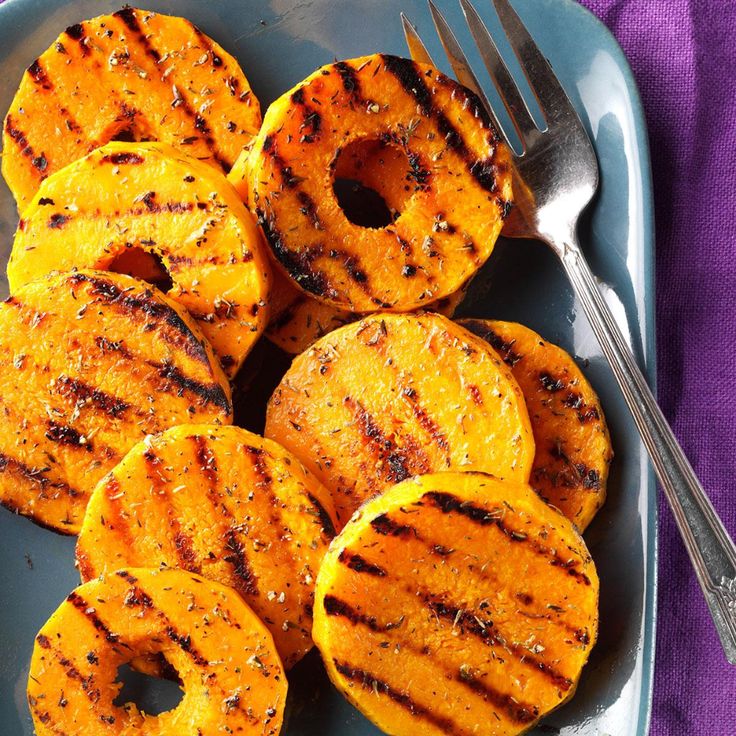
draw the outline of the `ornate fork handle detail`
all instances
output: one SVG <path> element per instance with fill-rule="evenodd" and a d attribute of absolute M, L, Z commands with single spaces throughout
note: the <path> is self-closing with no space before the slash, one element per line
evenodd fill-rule
<path fill-rule="evenodd" d="M 728 661 L 736 665 L 736 548 L 715 511 L 663 415 L 617 325 L 574 238 L 570 238 L 561 248 L 552 243 L 559 256 L 603 351 L 609 362 L 652 460 L 656 473 L 671 506 L 678 526 L 715 623 Z"/>

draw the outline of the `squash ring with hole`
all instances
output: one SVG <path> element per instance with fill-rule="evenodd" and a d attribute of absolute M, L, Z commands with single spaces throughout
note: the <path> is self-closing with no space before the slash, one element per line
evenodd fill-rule
<path fill-rule="evenodd" d="M 77 736 L 133 736 L 137 734 L 174 734 L 276 736 L 280 732 L 287 689 L 286 677 L 271 636 L 265 626 L 233 590 L 184 570 L 122 569 L 75 588 L 36 635 L 27 692 L 28 701 L 38 736 L 70 734 Z M 145 714 L 133 703 L 115 704 L 121 685 L 116 680 L 118 667 L 135 657 L 162 654 L 177 673 L 185 693 L 178 706 L 157 716 Z"/>
<path fill-rule="evenodd" d="M 394 56 L 374 55 L 324 66 L 271 105 L 249 157 L 250 204 L 259 218 L 277 262 L 301 289 L 340 308 L 363 313 L 380 309 L 408 311 L 456 292 L 488 259 L 509 208 L 511 189 L 509 156 L 474 95 L 433 68 Z M 364 159 L 370 170 L 384 160 L 385 172 L 367 178 L 375 186 L 383 182 L 388 190 L 386 201 L 396 218 L 383 228 L 364 227 L 348 220 L 333 190 L 334 179 Z M 362 156 L 353 156 L 356 147 L 370 151 Z M 395 162 L 404 160 L 403 170 Z"/>
<path fill-rule="evenodd" d="M 213 347 L 227 375 L 232 378 L 266 326 L 270 285 L 270 271 L 265 243 L 254 220 L 224 177 L 210 166 L 169 145 L 157 142 L 137 143 L 112 142 L 96 150 L 46 179 L 22 214 L 8 265 L 8 279 L 11 292 L 21 285 L 51 271 L 90 268 L 126 272 L 139 277 L 151 276 L 142 267 L 143 257 L 159 259 L 172 283 L 166 295 L 187 309 Z"/>

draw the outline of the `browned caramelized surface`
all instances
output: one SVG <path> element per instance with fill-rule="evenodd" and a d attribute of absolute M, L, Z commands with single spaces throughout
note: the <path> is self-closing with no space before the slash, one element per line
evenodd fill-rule
<path fill-rule="evenodd" d="M 534 435 L 536 449 L 530 484 L 546 501 L 560 509 L 581 531 L 585 529 L 605 501 L 609 466 L 613 456 L 609 434 L 600 402 L 595 392 L 570 355 L 560 348 L 542 339 L 538 334 L 518 323 L 465 318 L 460 324 L 490 344 L 510 368 L 524 395 Z"/>
<path fill-rule="evenodd" d="M 189 311 L 214 349 L 229 377 L 234 375 L 266 325 L 270 287 L 270 270 L 265 246 L 255 222 L 223 176 L 209 166 L 164 143 L 115 143 L 105 145 L 45 180 L 25 211 L 16 234 L 7 273 L 11 292 L 19 286 L 50 271 L 89 268 L 127 272 L 145 279 L 157 276 L 141 255 L 158 259 L 172 283 L 166 294 Z"/>
<path fill-rule="evenodd" d="M 97 481 L 122 458 L 129 448 L 148 435 L 184 422 L 231 423 L 232 413 L 229 385 L 210 348 L 189 316 L 181 308 L 144 283 L 120 274 L 89 271 L 53 274 L 22 287 L 0 305 L 0 405 L 4 419 L 0 425 L 0 503 L 60 532 L 76 533 L 80 528 L 87 501 Z"/>
<path fill-rule="evenodd" d="M 314 637 L 333 683 L 382 730 L 394 736 L 511 736 L 527 730 L 542 716 L 571 697 L 597 635 L 598 578 L 585 544 L 569 520 L 543 502 L 528 486 L 504 483 L 482 473 L 447 472 L 408 479 L 365 505 L 335 539 L 319 573 L 315 601 Z"/>
<path fill-rule="evenodd" d="M 334 513 L 329 493 L 299 461 L 280 446 L 240 428 L 188 425 L 173 428 L 133 448 L 113 471 L 100 482 L 92 496 L 77 545 L 77 560 L 83 581 L 122 567 L 181 567 L 234 588 L 269 627 L 286 668 L 291 666 L 311 648 L 313 590 L 317 572 L 334 532 Z"/>
<path fill-rule="evenodd" d="M 280 731 L 288 683 L 269 631 L 233 590 L 187 571 L 123 569 L 74 589 L 36 636 L 28 685 L 28 698 L 37 736 L 88 736 L 146 734 L 161 736 L 220 736 L 228 733 L 243 736 L 276 736 Z M 149 656 L 162 654 L 179 675 L 185 693 L 179 706 L 156 717 L 142 713 L 134 703 L 114 704 L 121 686 L 116 680 L 118 667 L 135 656 Z"/>
<path fill-rule="evenodd" d="M 281 272 L 275 272 L 272 289 L 274 298 L 271 304 L 271 317 L 266 334 L 269 340 L 289 354 L 298 354 L 304 351 L 317 340 L 337 328 L 360 319 L 365 315 L 337 308 L 329 304 L 318 301 L 298 289 Z M 465 288 L 448 296 L 425 305 L 428 311 L 435 311 L 451 318 L 465 295 Z"/>
<path fill-rule="evenodd" d="M 248 161 L 251 206 L 258 215 L 277 261 L 301 289 L 340 308 L 363 312 L 381 309 L 410 310 L 457 291 L 489 257 L 512 197 L 506 150 L 498 141 L 477 99 L 457 84 L 432 68 L 393 56 L 375 55 L 326 65 L 275 102 L 268 110 Z M 389 210 L 394 213 L 385 227 L 365 227 L 349 220 L 332 189 L 337 178 L 359 176 L 370 189 L 380 187 Z M 350 150 L 357 146 L 369 147 L 369 154 L 351 157 Z"/>
<path fill-rule="evenodd" d="M 508 479 L 528 480 L 535 449 L 524 399 L 509 369 L 485 343 L 441 315 L 429 313 L 409 314 L 380 313 L 327 334 L 294 361 L 269 401 L 265 434 L 293 452 L 331 490 L 341 525 L 365 499 L 412 475 L 448 469 L 484 470 Z"/>
<path fill-rule="evenodd" d="M 126 7 L 112 14 L 100 16 L 68 27 L 46 51 L 28 66 L 4 123 L 2 172 L 22 212 L 44 178 L 110 140 L 158 140 L 183 148 L 192 155 L 227 173 L 244 145 L 249 142 L 260 126 L 260 107 L 235 59 L 187 20 Z"/>

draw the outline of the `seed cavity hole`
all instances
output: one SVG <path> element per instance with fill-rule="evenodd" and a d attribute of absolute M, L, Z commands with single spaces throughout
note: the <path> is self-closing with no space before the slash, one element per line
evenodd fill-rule
<path fill-rule="evenodd" d="M 399 217 L 414 189 L 409 181 L 410 163 L 404 151 L 396 145 L 377 140 L 365 139 L 351 142 L 340 151 L 334 165 L 333 189 L 339 205 L 350 222 L 358 226 L 377 229 L 387 227 Z"/>
<path fill-rule="evenodd" d="M 151 676 L 135 670 L 127 662 L 118 667 L 116 681 L 123 685 L 113 703 L 116 707 L 123 707 L 128 703 L 133 703 L 140 711 L 152 716 L 156 716 L 176 708 L 180 703 L 184 694 L 176 679 L 164 679 Z M 161 656 L 161 661 L 170 667 L 166 661 Z M 176 672 L 172 670 L 171 675 L 176 678 Z"/>
<path fill-rule="evenodd" d="M 106 266 L 107 270 L 117 273 L 126 274 L 133 277 L 138 278 L 151 284 L 166 294 L 173 286 L 173 281 L 160 256 L 144 249 L 140 246 L 128 245 L 114 257 L 112 261 Z"/>

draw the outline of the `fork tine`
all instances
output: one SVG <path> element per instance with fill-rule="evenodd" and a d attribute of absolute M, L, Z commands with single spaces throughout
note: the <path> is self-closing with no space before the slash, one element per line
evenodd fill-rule
<path fill-rule="evenodd" d="M 523 149 L 527 147 L 526 143 L 530 135 L 537 129 L 528 107 L 510 73 L 489 31 L 470 0 L 460 0 L 461 5 L 465 18 L 474 40 L 480 52 L 481 57 L 522 143 Z"/>
<path fill-rule="evenodd" d="M 407 46 L 409 50 L 411 58 L 415 61 L 428 64 L 437 67 L 413 24 L 412 24 L 402 11 L 400 15 L 404 34 Z"/>
<path fill-rule="evenodd" d="M 491 117 L 496 129 L 502 134 L 508 145 L 508 137 L 497 118 L 492 108 L 457 39 L 443 15 L 432 1 L 428 0 L 429 9 L 438 35 L 442 44 L 443 48 L 458 81 L 476 94 Z"/>
<path fill-rule="evenodd" d="M 565 119 L 569 120 L 571 116 L 581 124 L 577 113 L 547 59 L 542 53 L 516 12 L 508 0 L 492 0 L 511 47 L 518 60 L 548 124 L 557 123 Z"/>

